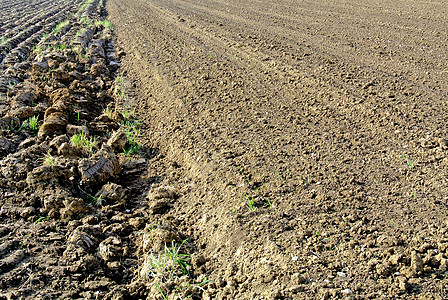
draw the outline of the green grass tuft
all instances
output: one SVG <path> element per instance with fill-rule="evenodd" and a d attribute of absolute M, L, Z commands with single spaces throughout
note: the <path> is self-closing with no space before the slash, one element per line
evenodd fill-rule
<path fill-rule="evenodd" d="M 71 139 L 71 144 L 72 146 L 82 150 L 87 154 L 90 154 L 94 152 L 95 147 L 97 143 L 96 138 L 92 138 L 92 137 L 88 139 L 85 133 L 81 132 L 82 133 L 75 134 Z"/>

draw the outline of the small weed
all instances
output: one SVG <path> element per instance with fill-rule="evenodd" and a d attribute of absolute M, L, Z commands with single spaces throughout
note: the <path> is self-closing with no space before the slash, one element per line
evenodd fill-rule
<path fill-rule="evenodd" d="M 182 294 L 183 294 L 187 291 L 192 291 L 195 289 L 199 289 L 203 291 L 205 291 L 203 287 L 205 285 L 210 282 L 212 282 L 212 280 L 203 279 L 201 283 L 197 284 L 190 284 L 185 282 L 184 284 L 175 288 L 175 292 L 179 298 L 180 299 L 193 299 L 189 297 L 187 298 L 182 298 Z"/>
<path fill-rule="evenodd" d="M 71 145 L 79 149 L 81 149 L 88 154 L 93 153 L 93 151 L 97 143 L 96 138 L 93 138 L 87 139 L 86 133 L 82 132 L 81 133 L 73 135 L 71 139 Z"/>
<path fill-rule="evenodd" d="M 253 197 L 249 197 L 246 193 L 244 196 L 244 200 L 243 201 L 248 207 L 250 211 L 256 211 L 257 208 L 254 206 L 254 202 Z"/>
<path fill-rule="evenodd" d="M 82 11 L 93 2 L 93 0 L 90 0 L 86 1 L 79 7 L 78 12 L 81 12 Z"/>
<path fill-rule="evenodd" d="M 86 54 L 82 54 L 81 53 L 80 58 L 88 60 L 91 58 Z"/>
<path fill-rule="evenodd" d="M 108 130 L 110 129 L 107 129 L 103 132 L 102 136 L 106 138 L 109 138 L 111 135 L 110 131 Z"/>
<path fill-rule="evenodd" d="M 28 120 L 24 121 L 26 122 L 28 126 L 31 131 L 37 131 L 39 129 L 38 124 L 38 116 L 32 116 Z"/>
<path fill-rule="evenodd" d="M 160 221 L 155 224 L 154 223 L 151 219 L 150 222 L 150 227 L 149 227 L 147 232 L 144 233 L 148 234 L 153 243 L 155 242 L 155 241 L 153 237 L 154 231 L 159 228 L 161 224 Z"/>
<path fill-rule="evenodd" d="M 51 47 L 52 50 L 55 51 L 61 51 L 67 48 L 68 47 L 64 44 L 58 44 L 60 43 L 56 44 L 52 46 Z"/>
<path fill-rule="evenodd" d="M 76 34 L 77 35 L 79 35 L 77 36 L 84 34 L 82 33 L 86 32 L 86 29 L 84 28 L 82 28 L 78 30 Z"/>
<path fill-rule="evenodd" d="M 102 207 L 105 203 L 105 201 L 102 196 L 101 194 L 99 197 L 91 196 L 93 195 L 88 195 L 88 199 L 90 200 L 90 203 L 98 207 Z"/>
<path fill-rule="evenodd" d="M 44 49 L 43 50 L 42 46 L 36 46 L 32 48 L 32 52 L 35 53 L 42 53 Z"/>
<path fill-rule="evenodd" d="M 127 94 L 125 89 L 117 89 L 117 95 L 119 99 L 123 100 L 127 98 Z"/>
<path fill-rule="evenodd" d="M 115 81 L 117 84 L 119 83 L 123 84 L 124 83 L 124 79 L 123 76 L 122 76 L 118 74 L 117 76 L 116 74 Z"/>
<path fill-rule="evenodd" d="M 19 83 L 15 81 L 9 81 L 8 84 L 9 91 L 10 89 L 11 91 L 14 90 L 15 86 Z"/>
<path fill-rule="evenodd" d="M 45 154 L 44 158 L 40 158 L 41 161 L 42 159 L 42 164 L 45 165 L 54 165 L 55 163 L 55 157 L 53 157 L 50 153 L 46 153 L 48 154 Z"/>
<path fill-rule="evenodd" d="M 405 156 L 406 162 L 410 170 L 413 170 L 415 166 L 413 160 L 412 160 L 407 156 Z"/>
<path fill-rule="evenodd" d="M 123 126 L 125 129 L 125 134 L 129 143 L 132 144 L 136 143 L 136 140 L 140 134 L 139 125 L 138 123 L 127 121 L 129 122 L 125 122 Z"/>
<path fill-rule="evenodd" d="M 141 143 L 137 140 L 140 134 L 139 126 L 140 126 L 139 122 L 135 120 L 131 121 L 126 121 L 121 125 L 123 126 L 125 130 L 125 134 L 127 138 L 128 143 L 127 141 L 128 146 L 124 149 L 123 149 L 125 154 L 128 155 L 132 155 L 136 154 L 140 151 L 141 145 Z"/>
<path fill-rule="evenodd" d="M 180 250 L 186 241 L 185 239 L 179 246 L 175 241 L 172 240 L 171 249 L 165 245 L 165 249 L 156 256 L 151 254 L 149 257 L 149 264 L 150 268 L 148 272 L 147 277 L 154 278 L 156 283 L 160 283 L 169 278 L 172 278 L 179 275 L 179 273 L 185 275 L 189 274 L 188 268 L 189 255 L 180 253 Z"/>
<path fill-rule="evenodd" d="M 80 20 L 82 23 L 88 26 L 92 25 L 91 24 L 91 20 L 90 19 L 85 17 L 81 17 Z"/>
<path fill-rule="evenodd" d="M 128 147 L 124 149 L 123 150 L 125 155 L 133 155 L 137 154 L 140 150 L 141 146 L 141 144 L 137 143 L 133 143 L 135 144 L 132 144 Z"/>
<path fill-rule="evenodd" d="M 97 21 L 96 20 L 95 25 L 104 27 L 104 28 L 109 30 L 112 31 L 113 31 L 113 26 L 111 22 L 105 19 L 101 21 Z"/>
<path fill-rule="evenodd" d="M 114 92 L 120 100 L 123 100 L 127 98 L 127 92 L 125 86 L 124 79 L 121 75 L 117 75 L 115 78 L 115 87 Z"/>
<path fill-rule="evenodd" d="M 9 39 L 6 37 L 1 37 L 0 40 L 0 44 L 1 44 L 7 41 Z"/>
<path fill-rule="evenodd" d="M 44 216 L 46 217 L 42 216 L 41 216 L 33 223 L 37 224 L 41 222 L 47 221 L 49 218 L 49 216 Z"/>
<path fill-rule="evenodd" d="M 266 202 L 270 208 L 274 208 L 273 204 L 268 197 L 267 199 L 266 197 Z"/>
<path fill-rule="evenodd" d="M 11 120 L 9 127 L 9 130 L 12 132 L 19 132 L 25 128 L 27 126 L 26 121 L 24 122 L 19 126 L 14 124 L 15 123 Z"/>
<path fill-rule="evenodd" d="M 66 20 L 61 22 L 56 25 L 52 32 L 55 34 L 59 33 L 63 27 L 67 26 L 69 24 L 69 20 Z"/>
<path fill-rule="evenodd" d="M 110 119 L 113 119 L 113 113 L 112 108 L 111 110 L 109 106 L 104 110 L 104 114 Z"/>
<path fill-rule="evenodd" d="M 133 108 L 131 109 L 127 107 L 121 112 L 124 118 L 128 120 L 133 119 L 136 117 L 135 108 Z"/>
<path fill-rule="evenodd" d="M 158 290 L 162 296 L 164 300 L 169 300 L 168 298 L 163 292 L 160 286 L 160 284 L 161 283 L 157 282 L 155 284 Z"/>
<path fill-rule="evenodd" d="M 39 75 L 39 80 L 42 82 L 48 82 L 50 80 L 47 76 L 43 75 Z"/>

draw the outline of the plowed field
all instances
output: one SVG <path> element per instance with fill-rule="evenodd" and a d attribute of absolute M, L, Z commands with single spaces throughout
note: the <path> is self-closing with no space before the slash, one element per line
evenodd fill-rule
<path fill-rule="evenodd" d="M 125 52 L 124 69 L 138 88 L 138 117 L 143 120 L 147 146 L 160 150 L 160 158 L 154 163 L 152 174 L 161 177 L 162 183 L 177 186 L 181 195 L 162 212 L 151 217 L 158 222 L 171 224 L 194 245 L 192 255 L 201 259 L 192 264 L 196 274 L 211 281 L 204 286 L 203 299 L 287 299 L 344 297 L 363 298 L 447 298 L 448 200 L 448 138 L 447 134 L 448 88 L 448 8 L 443 1 L 271 1 L 109 0 L 106 7 L 115 29 L 118 44 Z M 175 295 L 169 284 L 159 291 Z"/>
<path fill-rule="evenodd" d="M 441 0 L 432 1 L 232 0 L 44 0 L 22 1 L 0 0 L 0 299 L 448 299 L 448 6 Z"/>

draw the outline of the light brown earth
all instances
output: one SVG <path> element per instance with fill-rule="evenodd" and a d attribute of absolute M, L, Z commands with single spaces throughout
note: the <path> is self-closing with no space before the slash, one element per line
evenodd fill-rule
<path fill-rule="evenodd" d="M 448 299 L 448 112 L 448 6 L 442 1 L 304 1 L 118 0 L 68 1 L 44 0 L 22 1 L 0 0 L 0 299 Z M 88 149 L 78 147 L 73 138 L 82 131 L 94 145 Z M 30 127 L 31 117 L 38 118 L 37 128 Z M 107 17 L 115 28 L 103 20 Z"/>
<path fill-rule="evenodd" d="M 181 192 L 172 209 L 153 220 L 172 223 L 197 248 L 192 255 L 202 255 L 207 261 L 196 272 L 214 281 L 206 285 L 203 297 L 213 299 L 291 299 L 351 296 L 355 298 L 447 298 L 448 200 L 447 166 L 448 162 L 448 50 L 448 6 L 442 1 L 294 1 L 128 0 L 107 0 L 108 19 L 114 24 L 118 44 L 125 52 L 124 69 L 138 88 L 138 117 L 143 120 L 146 145 L 160 150 L 165 165 L 150 172 L 163 178 L 163 184 L 175 185 Z M 255 211 L 249 209 L 247 202 L 252 200 Z"/>

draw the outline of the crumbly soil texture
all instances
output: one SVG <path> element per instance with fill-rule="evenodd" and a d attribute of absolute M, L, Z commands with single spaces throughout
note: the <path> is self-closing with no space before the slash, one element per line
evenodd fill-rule
<path fill-rule="evenodd" d="M 139 140 L 141 125 L 135 116 L 132 84 L 119 73 L 121 52 L 115 50 L 112 24 L 105 19 L 105 3 L 101 0 L 83 1 L 1 1 L 0 86 L 0 299 L 116 299 L 141 298 L 140 285 L 130 286 L 139 270 L 139 258 L 143 259 L 142 248 L 144 227 L 151 221 L 142 192 L 160 179 L 156 176 L 147 176 L 148 160 L 155 157 L 157 150 L 143 147 Z M 149 241 L 145 240 L 147 248 L 162 241 L 156 236 Z M 153 190 L 154 197 L 170 189 Z"/>
<path fill-rule="evenodd" d="M 0 299 L 340 299 L 448 299 L 448 51 L 448 8 L 443 1 L 299 1 L 145 0 L 31 1 L 1 0 L 0 39 Z"/>

